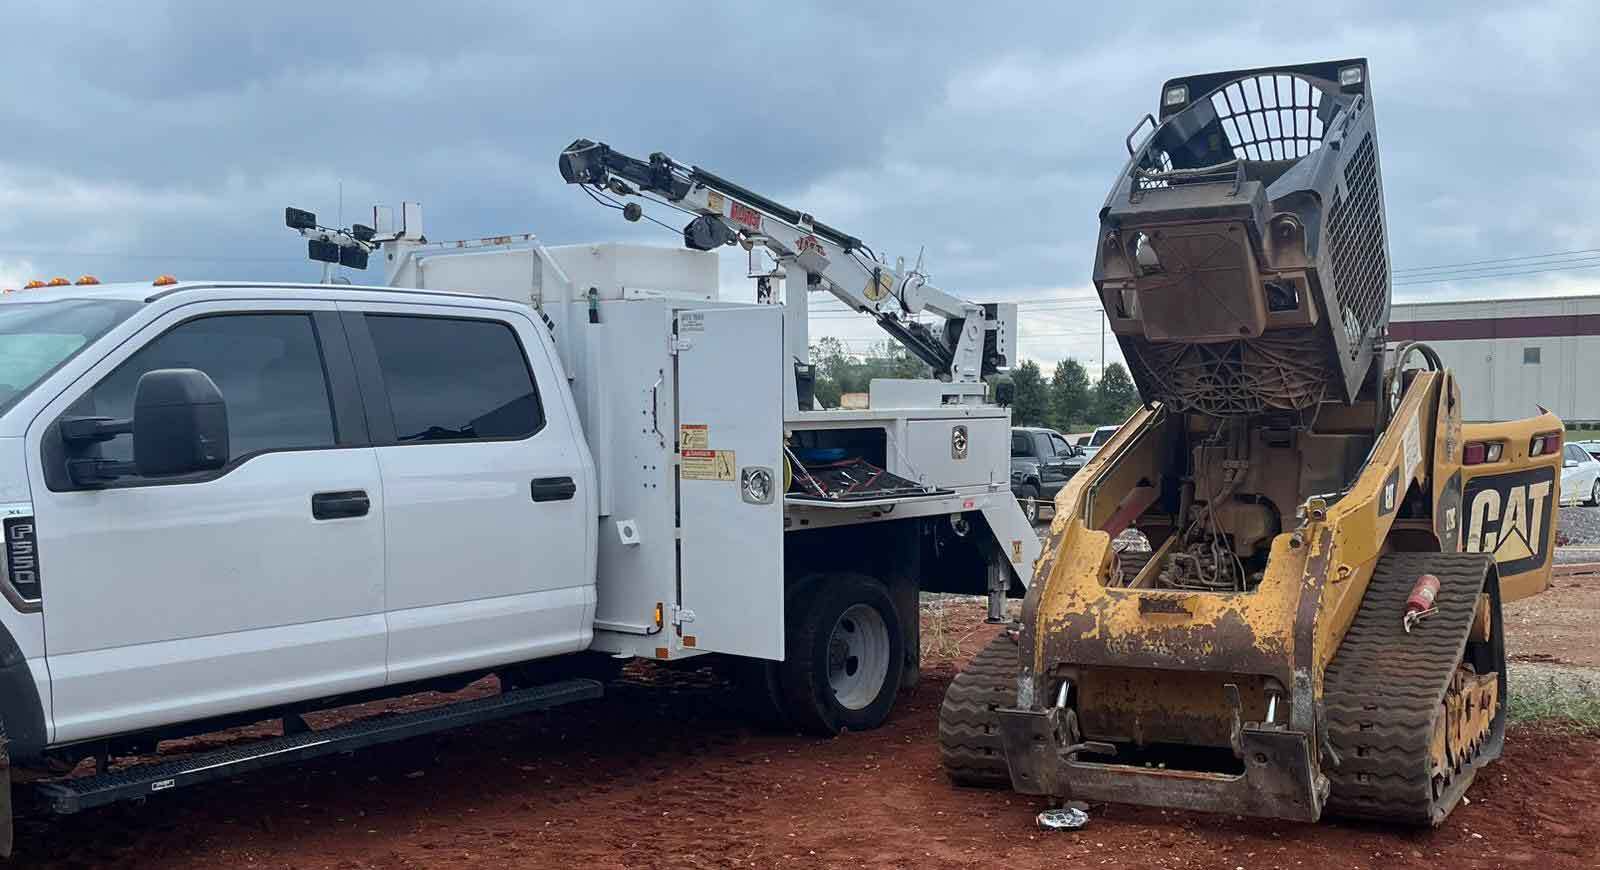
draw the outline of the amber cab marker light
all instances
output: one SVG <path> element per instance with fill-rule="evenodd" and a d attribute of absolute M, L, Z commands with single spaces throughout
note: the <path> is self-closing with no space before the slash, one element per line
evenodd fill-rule
<path fill-rule="evenodd" d="M 164 286 L 169 286 L 178 283 L 178 280 L 173 275 L 161 275 L 153 281 L 153 286 L 161 287 Z"/>
<path fill-rule="evenodd" d="M 45 282 L 36 279 L 28 281 L 22 289 L 27 290 L 42 288 L 46 286 Z"/>
<path fill-rule="evenodd" d="M 53 278 L 49 281 L 47 286 L 54 287 L 67 286 L 71 286 L 71 282 L 67 278 L 58 276 Z"/>
<path fill-rule="evenodd" d="M 100 284 L 100 281 L 94 276 L 85 274 L 74 282 L 76 286 L 91 286 Z"/>

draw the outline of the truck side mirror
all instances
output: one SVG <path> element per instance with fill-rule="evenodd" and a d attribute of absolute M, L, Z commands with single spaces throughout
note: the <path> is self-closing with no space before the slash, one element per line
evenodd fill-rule
<path fill-rule="evenodd" d="M 218 469 L 227 464 L 229 457 L 229 431 L 226 406 L 220 390 L 209 376 L 197 369 L 157 369 L 140 376 L 135 393 L 132 430 L 134 466 L 141 476 L 163 476 Z"/>

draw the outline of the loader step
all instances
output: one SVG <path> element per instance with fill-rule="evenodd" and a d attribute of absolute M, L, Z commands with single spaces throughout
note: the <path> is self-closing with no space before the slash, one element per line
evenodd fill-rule
<path fill-rule="evenodd" d="M 96 775 L 41 783 L 35 787 L 47 810 L 59 814 L 68 814 L 122 800 L 140 798 L 180 787 L 236 776 L 245 772 L 363 748 L 600 697 L 604 691 L 600 683 L 592 680 L 572 679 L 402 714 L 382 715 L 321 730 L 298 733 L 172 760 L 154 762 Z"/>
<path fill-rule="evenodd" d="M 1330 746 L 1340 760 L 1329 772 L 1331 790 L 1327 808 L 1333 814 L 1390 823 L 1439 825 L 1463 795 L 1478 769 L 1499 756 L 1504 734 L 1504 655 L 1498 588 L 1489 558 L 1480 554 L 1398 553 L 1381 558 L 1351 626 L 1326 672 L 1323 697 Z M 1401 619 L 1411 587 L 1423 572 L 1439 577 L 1436 612 L 1406 633 Z M 1499 681 L 1480 719 L 1481 731 L 1467 734 L 1465 710 L 1475 706 L 1478 696 L 1463 696 L 1463 671 Z M 1490 594 L 1492 630 L 1488 641 L 1470 639 L 1481 593 Z"/>

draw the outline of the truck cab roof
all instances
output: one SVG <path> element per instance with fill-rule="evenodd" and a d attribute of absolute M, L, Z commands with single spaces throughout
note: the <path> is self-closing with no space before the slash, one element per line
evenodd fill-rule
<path fill-rule="evenodd" d="M 477 294 L 438 290 L 419 290 L 367 285 L 334 285 L 311 283 L 251 282 L 218 282 L 196 281 L 161 285 L 145 282 L 128 282 L 39 288 L 0 295 L 0 303 L 42 301 L 57 299 L 102 299 L 132 301 L 148 303 L 182 293 L 202 291 L 217 291 L 218 296 L 237 295 L 227 291 L 263 291 L 288 298 L 325 298 L 329 296 L 352 296 L 358 294 L 403 294 L 409 298 L 420 296 L 447 297 L 456 302 L 467 300 L 506 304 L 494 297 Z"/>
<path fill-rule="evenodd" d="M 410 289 L 371 285 L 319 285 L 315 283 L 287 283 L 283 281 L 179 281 L 170 285 L 155 285 L 146 281 L 123 281 L 101 285 L 48 286 L 3 294 L 0 302 L 41 302 L 53 299 L 118 299 L 130 302 L 155 302 L 177 294 L 210 291 L 217 297 L 238 296 L 237 291 L 296 299 L 324 299 L 331 296 L 343 297 L 402 294 L 409 299 L 420 296 L 446 297 L 457 304 L 462 301 L 489 302 L 497 307 L 518 307 L 515 303 L 476 293 L 461 293 L 444 289 Z"/>

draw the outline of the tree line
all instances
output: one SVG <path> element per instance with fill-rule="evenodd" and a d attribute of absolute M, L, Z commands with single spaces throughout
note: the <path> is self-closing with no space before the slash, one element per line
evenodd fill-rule
<path fill-rule="evenodd" d="M 1014 426 L 1044 426 L 1065 432 L 1078 431 L 1102 425 L 1121 424 L 1139 404 L 1138 393 L 1124 365 L 1115 362 L 1108 364 L 1099 380 L 1092 380 L 1083 365 L 1072 358 L 1059 361 L 1047 380 L 1037 362 L 1027 359 L 1010 371 L 1014 392 L 1012 411 Z M 816 368 L 813 392 L 819 407 L 838 407 L 843 393 L 866 393 L 873 378 L 931 378 L 931 370 L 897 343 L 887 341 L 875 344 L 864 354 L 851 354 L 842 340 L 825 336 L 811 346 L 811 361 Z"/>

